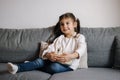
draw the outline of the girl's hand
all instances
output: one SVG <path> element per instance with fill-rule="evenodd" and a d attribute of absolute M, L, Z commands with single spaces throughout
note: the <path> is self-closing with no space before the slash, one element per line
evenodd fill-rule
<path fill-rule="evenodd" d="M 64 53 L 60 55 L 56 58 L 56 61 L 62 63 L 69 62 L 70 60 L 79 58 L 79 54 L 75 52 L 72 54 Z"/>
<path fill-rule="evenodd" d="M 58 56 L 57 55 L 57 60 L 55 61 L 62 63 L 63 63 L 67 62 L 71 60 L 71 54 L 64 53 L 62 54 Z"/>
<path fill-rule="evenodd" d="M 55 62 L 57 60 L 57 56 L 59 56 L 54 52 L 50 52 L 52 53 L 47 53 L 46 56 L 50 61 Z"/>

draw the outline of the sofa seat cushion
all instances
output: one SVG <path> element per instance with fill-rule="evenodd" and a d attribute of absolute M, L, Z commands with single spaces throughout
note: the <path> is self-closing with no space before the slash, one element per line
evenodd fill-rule
<path fill-rule="evenodd" d="M 55 74 L 49 79 L 51 80 L 119 80 L 120 78 L 120 70 L 118 70 L 110 68 L 90 68 L 86 69 L 81 69 L 74 71 L 67 72 Z"/>
<path fill-rule="evenodd" d="M 51 75 L 47 73 L 37 70 L 31 71 L 21 72 L 14 75 L 9 73 L 7 70 L 7 63 L 0 63 L 0 80 L 48 80 Z"/>
<path fill-rule="evenodd" d="M 35 71 L 31 71 L 21 72 L 14 75 L 9 73 L 0 73 L 0 80 L 48 80 L 49 79 L 51 75 L 50 74 L 39 71 L 35 70 L 37 71 L 33 70 Z"/>

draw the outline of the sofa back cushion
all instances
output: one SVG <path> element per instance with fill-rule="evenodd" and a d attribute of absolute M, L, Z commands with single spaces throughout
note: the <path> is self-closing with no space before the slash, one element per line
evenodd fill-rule
<path fill-rule="evenodd" d="M 88 66 L 91 67 L 110 67 L 112 66 L 114 57 L 113 56 L 113 46 L 114 38 L 115 36 L 113 34 L 111 35 L 112 28 L 83 28 L 81 29 L 81 33 L 83 33 L 85 35 L 87 43 L 88 51 Z"/>
<path fill-rule="evenodd" d="M 36 58 L 36 57 L 40 57 L 38 56 L 39 52 L 39 43 L 42 41 L 46 41 L 50 35 L 53 29 L 53 27 L 47 27 L 49 28 L 33 29 L 0 29 L 0 62 L 22 62 L 26 60 L 32 60 Z M 114 38 L 116 35 L 120 35 L 120 27 L 115 27 L 117 28 L 81 28 L 81 33 L 86 37 L 88 53 L 88 66 L 91 67 L 111 67 L 113 65 L 114 53 L 114 45 L 113 47 Z"/>
<path fill-rule="evenodd" d="M 115 46 L 116 47 L 115 50 L 115 55 L 114 66 L 112 67 L 120 69 L 120 36 L 116 36 L 115 43 L 116 43 Z"/>
<path fill-rule="evenodd" d="M 32 60 L 37 57 L 38 57 L 39 51 L 38 53 L 39 49 L 39 43 L 42 41 L 46 41 L 50 35 L 50 34 L 52 31 L 52 27 L 48 27 L 50 28 L 33 29 L 0 29 L 0 62 L 22 62 L 26 60 Z"/>

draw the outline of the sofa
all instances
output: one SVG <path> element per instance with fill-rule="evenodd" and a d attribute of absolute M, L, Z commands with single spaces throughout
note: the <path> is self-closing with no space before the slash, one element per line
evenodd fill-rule
<path fill-rule="evenodd" d="M 54 26 L 51 27 L 43 28 L 19 29 L 6 29 L 0 28 L 0 80 L 120 80 L 120 27 L 118 26 L 119 27 L 99 28 L 87 28 L 81 27 L 80 32 L 86 37 L 88 57 L 87 60 L 88 68 L 80 68 L 75 71 L 70 71 L 66 72 L 58 73 L 52 75 L 48 73 L 43 72 L 39 70 L 35 70 L 31 71 L 21 72 L 13 75 L 13 74 L 8 73 L 6 64 L 7 62 L 20 63 L 26 61 L 31 61 L 37 58 L 38 58 L 40 50 L 40 43 L 41 41 L 45 41 L 50 37 L 51 33 L 53 30 Z M 54 37 L 50 39 L 53 40 L 55 36 Z"/>

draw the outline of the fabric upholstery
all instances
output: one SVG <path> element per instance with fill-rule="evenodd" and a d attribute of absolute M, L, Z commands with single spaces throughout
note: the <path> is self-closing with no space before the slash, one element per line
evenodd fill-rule
<path fill-rule="evenodd" d="M 117 70 L 109 68 L 89 68 L 87 69 L 80 69 L 76 71 L 65 72 L 63 73 L 54 74 L 50 79 L 51 80 L 119 80 L 120 78 L 119 74 L 120 76 L 120 70 Z"/>
<path fill-rule="evenodd" d="M 38 57 L 39 55 L 39 47 L 40 47 L 39 43 L 42 41 L 46 41 L 49 37 L 52 31 L 53 31 L 53 27 L 48 27 L 50 28 L 32 29 L 0 29 L 0 80 L 80 80 L 119 80 L 120 78 L 120 71 L 119 69 L 109 68 L 107 67 L 112 67 L 114 59 L 118 60 L 116 61 L 120 60 L 114 57 L 115 53 L 119 51 L 117 47 L 116 52 L 114 51 L 115 49 L 114 40 L 115 36 L 119 36 L 120 34 L 120 27 L 106 28 L 81 28 L 81 33 L 85 36 L 87 41 L 88 55 L 88 64 L 89 68 L 87 69 L 79 69 L 75 71 L 74 71 L 59 73 L 52 75 L 42 72 L 38 70 L 22 72 L 18 73 L 14 75 L 8 73 L 6 65 L 7 62 L 13 62 L 17 63 L 19 62 L 23 62 L 26 60 L 32 60 Z M 114 66 L 117 64 L 116 62 Z"/>
<path fill-rule="evenodd" d="M 18 73 L 14 75 L 9 73 L 7 70 L 7 64 L 5 63 L 0 63 L 0 80 L 48 80 L 48 79 L 51 75 L 47 73 L 43 72 L 39 70 L 30 71 L 22 72 Z"/>
<path fill-rule="evenodd" d="M 0 79 L 3 80 L 48 80 L 51 75 L 50 74 L 39 71 L 26 71 L 28 72 L 24 72 L 18 73 L 14 75 L 7 73 L 6 74 L 2 73 L 2 75 L 0 72 Z"/>
<path fill-rule="evenodd" d="M 114 38 L 115 36 L 110 34 L 109 31 L 110 33 L 112 29 L 106 28 L 83 28 L 81 29 L 81 33 L 83 33 L 85 35 L 87 43 L 88 51 L 88 63 L 89 67 L 111 67 L 113 63 L 113 53 L 111 53 L 114 40 Z"/>
<path fill-rule="evenodd" d="M 42 41 L 46 41 L 47 39 L 50 35 L 52 28 L 53 27 L 48 27 L 50 28 L 33 29 L 19 29 L 21 30 L 13 29 L 0 29 L 0 62 L 22 62 L 26 60 L 32 60 L 36 58 L 37 56 L 38 58 L 39 48 L 39 43 Z"/>
<path fill-rule="evenodd" d="M 116 41 L 115 39 L 116 42 L 115 47 L 116 45 L 115 52 L 115 56 L 114 67 L 116 68 L 120 68 L 120 36 L 116 36 Z"/>

